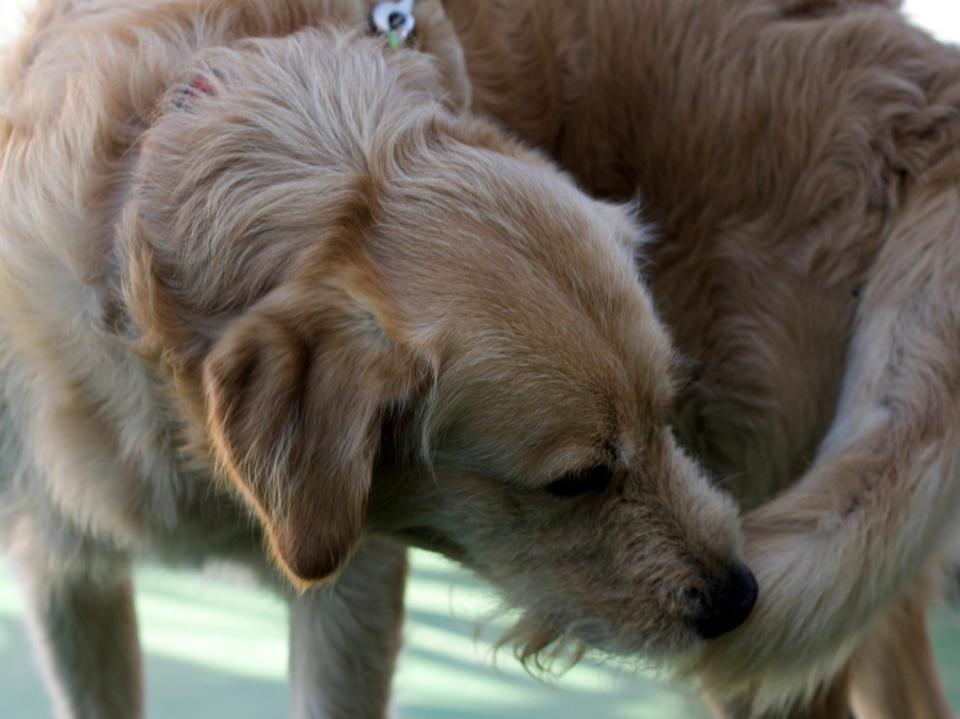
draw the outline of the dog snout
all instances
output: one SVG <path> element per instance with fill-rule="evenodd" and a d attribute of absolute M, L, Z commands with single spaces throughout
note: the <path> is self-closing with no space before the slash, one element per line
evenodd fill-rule
<path fill-rule="evenodd" d="M 758 585 L 752 572 L 742 563 L 736 563 L 727 567 L 713 582 L 707 593 L 702 612 L 695 622 L 695 630 L 704 639 L 714 639 L 735 629 L 745 622 L 755 605 L 758 597 Z"/>

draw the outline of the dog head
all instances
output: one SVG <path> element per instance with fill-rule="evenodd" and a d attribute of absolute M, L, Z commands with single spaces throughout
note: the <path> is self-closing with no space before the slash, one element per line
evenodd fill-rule
<path fill-rule="evenodd" d="M 526 612 L 516 636 L 529 657 L 568 638 L 614 652 L 674 653 L 734 626 L 749 612 L 756 590 L 740 563 L 737 512 L 675 444 L 665 418 L 672 399 L 670 343 L 637 276 L 632 256 L 642 234 L 622 208 L 593 201 L 540 157 L 508 141 L 490 124 L 449 113 L 435 94 L 439 76 L 430 60 L 414 52 L 384 53 L 380 43 L 332 33 L 310 32 L 282 40 L 256 41 L 208 53 L 147 134 L 121 230 L 128 251 L 126 300 L 147 348 L 171 374 L 174 396 L 206 448 L 260 518 L 279 564 L 300 585 L 333 580 L 365 532 L 381 532 L 446 553 L 485 576 Z"/>

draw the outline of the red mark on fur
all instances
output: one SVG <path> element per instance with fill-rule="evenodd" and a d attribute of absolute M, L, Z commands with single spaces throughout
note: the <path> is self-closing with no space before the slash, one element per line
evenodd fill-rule
<path fill-rule="evenodd" d="M 202 95 L 213 97 L 217 94 L 216 89 L 210 80 L 203 75 L 197 75 L 180 93 L 180 95 L 175 102 L 176 107 L 181 109 L 187 106 L 189 100 L 198 98 Z M 214 70 L 214 74 L 219 78 L 220 74 Z"/>
<path fill-rule="evenodd" d="M 190 89 L 193 90 L 198 91 L 209 96 L 215 96 L 216 92 L 215 89 L 208 79 L 202 76 L 197 76 L 189 85 Z"/>

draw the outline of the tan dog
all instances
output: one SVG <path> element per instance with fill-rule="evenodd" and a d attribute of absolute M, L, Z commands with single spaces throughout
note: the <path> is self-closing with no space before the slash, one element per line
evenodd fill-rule
<path fill-rule="evenodd" d="M 404 551 L 384 536 L 440 550 L 492 580 L 525 614 L 513 634 L 524 658 L 585 644 L 607 651 L 676 657 L 743 622 L 755 600 L 756 584 L 738 559 L 737 512 L 675 445 L 666 420 L 673 397 L 670 344 L 637 281 L 631 255 L 642 235 L 621 207 L 590 200 L 544 159 L 505 139 L 495 127 L 461 113 L 467 90 L 459 47 L 436 2 L 417 4 L 417 52 L 367 37 L 368 3 L 343 1 L 92 0 L 44 3 L 3 69 L 0 165 L 0 528 L 26 590 L 30 618 L 60 716 L 106 719 L 141 715 L 139 661 L 128 562 L 145 554 L 176 562 L 227 556 L 270 570 L 261 539 L 302 594 L 291 594 L 293 708 L 297 717 L 383 717 L 402 616 Z"/>
<path fill-rule="evenodd" d="M 447 0 L 447 10 L 462 36 L 478 109 L 494 115 L 523 138 L 549 151 L 594 194 L 624 200 L 638 192 L 649 217 L 661 226 L 662 240 L 644 251 L 653 293 L 692 368 L 675 420 L 688 445 L 749 508 L 791 488 L 747 517 L 747 560 L 759 580 L 761 600 L 744 627 L 709 648 L 695 668 L 735 716 L 846 717 L 851 693 L 860 718 L 949 717 L 926 638 L 925 610 L 958 508 L 960 461 L 960 53 L 908 25 L 892 2 L 765 0 L 599 0 L 592 2 Z"/>

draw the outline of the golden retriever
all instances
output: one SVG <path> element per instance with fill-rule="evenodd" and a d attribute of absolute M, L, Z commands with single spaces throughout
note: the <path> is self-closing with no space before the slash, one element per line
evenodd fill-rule
<path fill-rule="evenodd" d="M 674 417 L 684 445 L 747 506 L 746 556 L 761 586 L 758 608 L 741 628 L 711 646 L 692 665 L 732 716 L 846 717 L 852 700 L 859 718 L 949 717 L 926 636 L 925 605 L 936 586 L 960 503 L 960 55 L 909 25 L 891 0 L 593 0 L 587 2 L 447 0 L 445 8 L 460 33 L 475 92 L 474 110 L 492 115 L 526 141 L 548 151 L 593 194 L 622 201 L 638 193 L 647 216 L 659 226 L 660 242 L 640 248 L 654 298 L 691 368 Z"/>
<path fill-rule="evenodd" d="M 172 562 L 224 557 L 249 563 L 273 581 L 270 557 L 286 576 L 291 605 L 293 712 L 298 717 L 382 718 L 400 635 L 406 543 L 440 550 L 491 580 L 523 613 L 512 637 L 524 659 L 585 645 L 605 651 L 677 658 L 741 624 L 756 601 L 756 582 L 741 561 L 737 510 L 675 443 L 669 427 L 674 354 L 631 257 L 643 234 L 622 206 L 591 200 L 550 163 L 464 111 L 470 92 L 457 40 L 438 2 L 417 3 L 414 46 L 395 48 L 368 32 L 371 4 L 357 0 L 46 0 L 3 62 L 0 90 L 0 533 L 22 581 L 33 632 L 60 717 L 114 719 L 142 716 L 141 679 L 128 563 L 144 554 Z"/>

